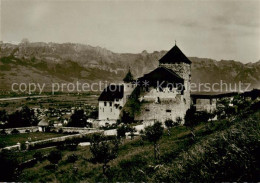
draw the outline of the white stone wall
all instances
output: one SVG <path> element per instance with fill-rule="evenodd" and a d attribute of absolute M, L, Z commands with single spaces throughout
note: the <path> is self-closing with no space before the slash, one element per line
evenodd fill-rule
<path fill-rule="evenodd" d="M 101 120 L 115 120 L 119 119 L 121 111 L 121 109 L 125 104 L 128 98 L 131 94 L 135 88 L 136 86 L 135 84 L 127 83 L 122 83 L 123 86 L 124 84 L 124 91 L 123 98 L 118 100 L 119 101 L 115 100 L 111 102 L 112 106 L 111 106 L 109 101 L 105 102 L 107 103 L 106 107 L 104 104 L 105 101 L 99 101 L 99 115 L 98 119 Z M 116 105 L 119 104 L 119 105 L 117 108 Z"/>
<path fill-rule="evenodd" d="M 117 100 L 113 101 L 109 102 L 111 101 L 99 101 L 99 115 L 98 119 L 101 120 L 115 120 L 119 119 L 119 116 L 122 108 L 124 104 L 124 100 L 122 99 Z M 105 107 L 105 102 L 106 102 L 106 106 Z"/>

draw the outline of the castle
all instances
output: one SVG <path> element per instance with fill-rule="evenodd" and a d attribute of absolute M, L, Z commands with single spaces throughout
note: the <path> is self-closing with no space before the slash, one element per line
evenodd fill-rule
<path fill-rule="evenodd" d="M 140 92 L 138 98 L 142 105 L 141 105 L 139 114 L 135 116 L 135 120 L 146 121 L 155 120 L 163 122 L 167 119 L 171 119 L 174 121 L 179 117 L 183 120 L 187 110 L 191 107 L 191 99 L 189 87 L 191 79 L 191 62 L 182 52 L 176 44 L 172 49 L 165 54 L 159 61 L 159 67 L 135 81 L 132 79 L 130 69 L 122 84 L 108 86 L 101 94 L 99 98 L 99 120 L 107 120 L 114 121 L 120 118 L 121 111 L 134 90 L 138 87 Z"/>

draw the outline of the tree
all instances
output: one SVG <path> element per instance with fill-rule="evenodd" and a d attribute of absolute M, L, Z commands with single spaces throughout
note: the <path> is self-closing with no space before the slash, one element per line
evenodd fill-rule
<path fill-rule="evenodd" d="M 6 122 L 8 119 L 8 115 L 6 111 L 7 110 L 0 110 L 0 122 L 3 121 L 1 122 Z"/>
<path fill-rule="evenodd" d="M 148 141 L 153 143 L 154 147 L 154 158 L 157 159 L 159 158 L 159 146 L 158 142 L 162 136 L 163 134 L 163 128 L 161 123 L 159 122 L 155 122 L 154 125 L 146 127 L 145 129 L 144 136 L 145 134 L 145 139 L 148 140 Z"/>
<path fill-rule="evenodd" d="M 95 111 L 91 111 L 88 117 L 90 118 L 94 118 L 94 119 L 98 118 L 98 110 L 93 110 Z"/>
<path fill-rule="evenodd" d="M 117 136 L 120 140 L 120 138 L 125 138 L 126 134 L 125 136 L 125 133 L 130 131 L 130 126 L 125 124 L 120 124 L 117 129 Z"/>
<path fill-rule="evenodd" d="M 112 160 L 116 158 L 118 154 L 117 155 L 118 151 L 119 143 L 117 139 L 113 139 L 112 141 L 108 141 L 103 135 L 98 134 L 94 134 L 91 140 L 90 145 L 90 150 L 92 154 L 93 157 L 91 159 L 92 162 L 97 163 L 102 163 L 103 165 L 103 175 L 107 176 L 107 169 L 109 168 L 108 163 Z"/>
<path fill-rule="evenodd" d="M 88 126 L 91 127 L 91 123 L 88 123 L 87 121 L 87 117 L 84 113 L 84 110 L 75 110 L 74 114 L 71 115 L 71 118 L 68 124 L 69 127 L 84 127 Z"/>
<path fill-rule="evenodd" d="M 165 127 L 166 125 L 168 132 L 169 137 L 170 135 L 170 129 L 174 126 L 174 122 L 170 119 L 167 119 L 165 122 Z"/>
<path fill-rule="evenodd" d="M 34 112 L 35 111 L 26 106 L 25 106 L 19 111 L 17 111 L 13 113 L 9 116 L 9 118 L 7 126 L 9 128 L 22 127 L 35 126 L 37 125 L 39 121 Z"/>
<path fill-rule="evenodd" d="M 195 116 L 196 109 L 193 105 L 191 108 L 186 111 L 186 114 L 184 120 L 185 118 L 185 123 L 184 125 L 189 128 L 192 136 L 192 140 L 196 141 L 195 140 L 195 133 L 194 128 L 197 124 L 198 122 L 196 114 Z"/>
<path fill-rule="evenodd" d="M 51 151 L 48 157 L 48 159 L 50 162 L 51 163 L 55 165 L 59 163 L 58 162 L 62 159 L 62 155 L 60 151 L 56 150 L 52 151 Z"/>
<path fill-rule="evenodd" d="M 129 124 L 133 122 L 134 120 L 134 118 L 129 112 L 123 111 L 123 115 L 122 116 L 121 121 L 127 124 Z"/>

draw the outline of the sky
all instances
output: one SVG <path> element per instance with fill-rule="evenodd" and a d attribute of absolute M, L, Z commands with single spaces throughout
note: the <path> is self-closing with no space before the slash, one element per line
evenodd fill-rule
<path fill-rule="evenodd" d="M 168 50 L 174 45 L 176 39 L 178 47 L 188 56 L 193 56 L 205 58 L 232 60 L 237 60 L 245 63 L 260 61 L 260 0 L 245 0 L 241 1 L 227 0 L 173 0 L 169 1 L 133 0 L 110 1 L 106 0 L 73 0 L 0 0 L 1 4 L 1 15 L 0 40 L 7 42 L 18 43 L 24 38 L 28 38 L 30 42 L 56 42 L 61 43 L 68 42 L 79 43 L 103 47 L 117 53 L 139 53 L 146 49 L 149 52 L 164 50 Z"/>

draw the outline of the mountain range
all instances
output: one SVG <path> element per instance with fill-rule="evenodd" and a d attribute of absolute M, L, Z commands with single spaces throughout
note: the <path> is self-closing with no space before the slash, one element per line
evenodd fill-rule
<path fill-rule="evenodd" d="M 13 44 L 0 42 L 0 90 L 11 91 L 12 83 L 47 83 L 47 85 L 54 82 L 62 83 L 75 82 L 77 81 L 91 83 L 100 81 L 117 82 L 121 81 L 130 68 L 135 78 L 137 78 L 150 71 L 156 68 L 159 64 L 158 60 L 167 52 L 165 51 L 156 51 L 149 53 L 145 50 L 140 53 L 115 53 L 104 48 L 81 44 L 67 43 L 60 44 L 56 43 L 44 43 L 42 42 Z M 241 82 L 244 83 L 250 83 L 250 88 L 260 88 L 260 60 L 255 63 L 250 63 L 244 64 L 238 61 L 228 60 L 224 60 L 218 61 L 206 58 L 188 57 L 192 62 L 192 83 L 220 83 L 220 81 L 233 84 Z"/>

